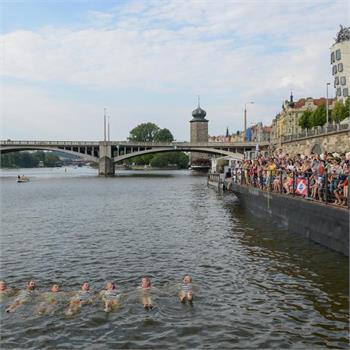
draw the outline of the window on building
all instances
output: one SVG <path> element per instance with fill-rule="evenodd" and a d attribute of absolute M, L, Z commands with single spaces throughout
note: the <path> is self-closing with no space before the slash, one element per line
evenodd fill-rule
<path fill-rule="evenodd" d="M 337 51 L 336 49 L 336 59 L 339 60 L 341 59 L 341 52 L 339 48 Z"/>
<path fill-rule="evenodd" d="M 341 78 L 340 76 L 340 81 L 341 85 L 346 85 L 346 78 L 347 77 L 343 76 Z"/>
<path fill-rule="evenodd" d="M 343 63 L 339 63 L 338 66 L 338 72 L 342 72 L 343 70 Z"/>
<path fill-rule="evenodd" d="M 337 96 L 341 96 L 341 88 L 337 88 L 336 93 L 337 91 Z"/>
<path fill-rule="evenodd" d="M 344 88 L 343 91 L 343 96 L 346 97 L 348 96 L 348 88 Z"/>
<path fill-rule="evenodd" d="M 334 76 L 337 72 L 337 65 L 333 65 L 332 72 Z"/>
<path fill-rule="evenodd" d="M 337 77 L 339 76 L 335 77 L 335 85 L 339 85 L 339 77 Z"/>
<path fill-rule="evenodd" d="M 335 54 L 333 51 L 331 54 L 331 63 L 332 65 L 335 61 Z"/>

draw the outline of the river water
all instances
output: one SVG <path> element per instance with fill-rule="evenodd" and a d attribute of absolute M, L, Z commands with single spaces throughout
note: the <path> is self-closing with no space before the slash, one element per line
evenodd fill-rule
<path fill-rule="evenodd" d="M 89 280 L 93 293 L 98 293 L 109 279 L 114 280 L 123 294 L 120 307 L 112 312 L 106 314 L 100 301 L 84 306 L 78 314 L 66 317 L 68 296 L 51 312 L 40 316 L 37 311 L 40 295 L 22 306 L 15 313 L 6 313 L 5 308 L 14 298 L 3 298 L 1 308 L 1 345 L 3 349 L 20 348 L 32 349 L 167 348 L 183 349 L 202 348 L 349 348 L 349 277 L 348 259 L 301 237 L 289 234 L 266 222 L 259 222 L 242 211 L 236 198 L 230 194 L 221 194 L 207 186 L 205 177 L 192 175 L 186 171 L 121 172 L 114 178 L 98 178 L 94 169 L 82 168 L 69 168 L 66 173 L 63 169 L 35 169 L 24 172 L 32 180 L 28 183 L 15 183 L 17 171 L 2 170 L 0 178 L 1 189 L 1 276 L 12 288 L 24 288 L 27 281 L 32 278 L 36 280 L 39 294 L 48 290 L 52 282 L 59 281 L 62 291 L 77 291 L 84 280 Z M 136 290 L 143 275 L 151 276 L 154 310 L 146 311 L 140 302 Z M 177 297 L 177 287 L 185 273 L 192 274 L 195 293 L 193 304 L 181 304 Z"/>

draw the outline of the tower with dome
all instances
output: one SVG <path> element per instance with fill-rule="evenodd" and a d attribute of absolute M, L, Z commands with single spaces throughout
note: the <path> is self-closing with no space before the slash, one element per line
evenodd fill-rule
<path fill-rule="evenodd" d="M 198 96 L 198 106 L 192 113 L 192 120 L 190 120 L 190 143 L 208 143 L 208 121 L 205 117 L 207 112 L 200 107 L 200 99 Z M 208 155 L 204 153 L 191 153 L 190 163 L 192 169 L 209 169 L 210 163 Z"/>

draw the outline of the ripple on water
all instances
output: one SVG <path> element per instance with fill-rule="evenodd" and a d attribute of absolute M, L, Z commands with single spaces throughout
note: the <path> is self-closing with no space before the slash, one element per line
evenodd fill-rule
<path fill-rule="evenodd" d="M 59 348 L 63 349 L 148 348 L 321 348 L 329 347 L 348 348 L 349 287 L 348 270 L 348 259 L 305 240 L 248 217 L 241 209 L 236 198 L 229 194 L 223 195 L 207 188 L 205 177 L 190 176 L 187 172 L 158 173 L 145 177 L 143 173 L 133 176 L 124 175 L 111 179 L 101 179 L 90 175 L 66 177 L 60 173 L 41 174 L 39 169 L 34 181 L 19 187 L 11 177 L 1 177 L 2 223 L 2 249 L 0 258 L 3 278 L 16 288 L 23 288 L 28 279 L 36 278 L 40 291 L 47 291 L 52 281 L 58 281 L 64 291 L 77 290 L 84 280 L 89 280 L 93 293 L 99 292 L 107 279 L 115 280 L 123 294 L 120 307 L 115 312 L 105 313 L 101 301 L 97 300 L 93 305 L 84 306 L 80 313 L 72 317 L 65 316 L 69 296 L 48 315 L 37 316 L 38 298 L 11 314 L 5 313 L 5 307 L 12 299 L 3 300 L 1 307 L 1 342 L 3 348 Z M 154 288 L 152 296 L 155 307 L 152 311 L 144 310 L 136 289 L 143 275 L 150 275 Z M 190 272 L 193 277 L 195 296 L 193 305 L 178 303 L 177 290 L 183 274 Z"/>

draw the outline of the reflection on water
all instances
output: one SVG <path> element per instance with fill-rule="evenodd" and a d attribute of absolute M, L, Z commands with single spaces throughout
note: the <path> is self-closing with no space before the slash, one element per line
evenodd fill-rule
<path fill-rule="evenodd" d="M 98 293 L 109 279 L 114 280 L 123 293 L 121 305 L 115 312 L 105 313 L 101 301 L 83 307 L 80 313 L 72 317 L 65 316 L 68 298 L 58 305 L 54 312 L 43 316 L 37 315 L 38 298 L 27 304 L 13 314 L 5 314 L 4 309 L 8 301 L 3 301 L 1 308 L 1 343 L 4 348 L 202 348 L 206 347 L 227 348 L 310 348 L 325 347 L 348 348 L 348 296 L 349 292 L 348 259 L 302 238 L 288 233 L 246 215 L 233 195 L 222 195 L 207 187 L 205 177 L 191 175 L 185 171 L 123 173 L 115 178 L 98 178 L 94 169 L 63 169 L 35 169 L 24 173 L 32 179 L 28 184 L 15 183 L 16 172 L 2 171 L 1 176 L 2 231 L 1 236 L 1 277 L 14 287 L 23 287 L 28 279 L 36 278 L 40 292 L 47 291 L 52 281 L 59 281 L 63 291 L 78 290 L 83 280 L 89 280 L 93 293 Z M 184 273 L 191 273 L 197 289 L 193 306 L 179 303 L 177 296 L 177 287 Z M 147 312 L 140 303 L 136 289 L 143 275 L 151 276 L 154 289 L 153 296 L 155 308 Z"/>

